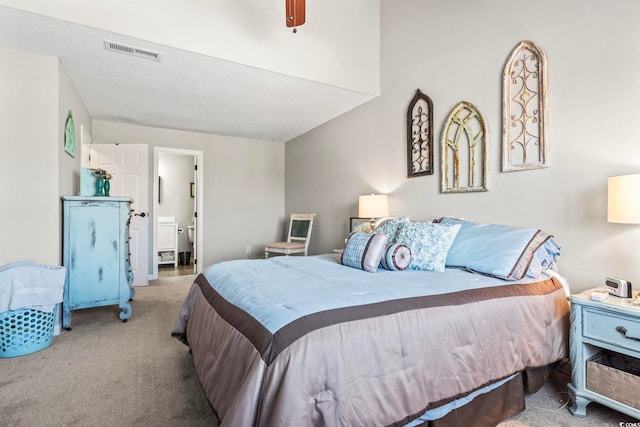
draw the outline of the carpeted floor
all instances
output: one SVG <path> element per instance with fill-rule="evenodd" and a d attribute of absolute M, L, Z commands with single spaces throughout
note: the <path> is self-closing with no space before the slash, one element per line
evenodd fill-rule
<path fill-rule="evenodd" d="M 120 322 L 118 306 L 112 306 L 73 311 L 71 318 L 71 330 L 54 337 L 51 347 L 36 353 L 11 359 L 0 359 L 0 426 L 216 426 L 218 422 L 196 377 L 191 356 L 187 347 L 169 335 L 181 304 L 193 279 L 193 275 L 166 278 L 151 282 L 147 288 L 136 288 L 136 295 L 132 303 L 132 316 L 126 323 Z"/>
<path fill-rule="evenodd" d="M 526 406 L 525 411 L 500 423 L 499 427 L 566 427 L 579 426 L 583 427 L 622 426 L 626 423 L 636 423 L 631 425 L 638 425 L 637 420 L 596 403 L 591 403 L 587 408 L 587 417 L 583 418 L 574 417 L 569 411 L 566 404 L 567 398 L 561 387 L 556 387 L 552 382 L 548 382 L 535 394 L 525 396 Z"/>
<path fill-rule="evenodd" d="M 126 324 L 118 319 L 119 308 L 112 306 L 74 311 L 71 320 L 72 330 L 55 337 L 51 346 L 44 350 L 30 355 L 0 360 L 0 426 L 218 426 L 218 421 L 205 397 L 196 375 L 188 348 L 169 335 L 181 304 L 194 275 L 162 278 L 151 282 L 147 288 L 136 288 L 136 296 L 132 304 L 132 316 Z M 573 417 L 566 408 L 553 411 L 562 406 L 551 383 L 547 383 L 538 393 L 527 397 L 527 410 L 501 423 L 501 427 L 575 426 L 617 426 L 621 422 L 634 422 L 630 418 L 596 404 L 588 406 L 588 416 L 583 419 Z"/>

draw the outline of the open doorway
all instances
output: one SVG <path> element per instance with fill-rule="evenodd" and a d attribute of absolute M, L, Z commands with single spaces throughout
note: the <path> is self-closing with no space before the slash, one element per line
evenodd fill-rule
<path fill-rule="evenodd" d="M 153 201 L 154 207 L 153 224 L 154 244 L 153 255 L 154 277 L 163 277 L 199 273 L 203 267 L 198 262 L 198 256 L 203 251 L 202 226 L 203 213 L 202 208 L 203 190 L 202 152 L 198 151 L 157 147 L 154 150 L 154 191 Z"/>

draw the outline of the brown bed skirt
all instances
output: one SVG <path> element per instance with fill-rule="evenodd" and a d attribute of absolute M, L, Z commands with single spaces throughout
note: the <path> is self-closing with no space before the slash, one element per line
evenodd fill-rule
<path fill-rule="evenodd" d="M 515 377 L 504 384 L 487 393 L 480 395 L 464 406 L 454 410 L 445 416 L 437 420 L 424 423 L 421 425 L 431 427 L 452 427 L 456 426 L 483 427 L 493 427 L 502 421 L 525 410 L 525 394 L 532 394 L 538 391 L 548 379 L 556 363 L 544 367 L 531 369 L 520 373 Z"/>
<path fill-rule="evenodd" d="M 487 393 L 478 396 L 464 406 L 454 410 L 440 419 L 422 424 L 423 426 L 436 427 L 470 426 L 477 427 L 493 427 L 505 419 L 524 411 L 525 407 L 525 402 L 524 398 L 525 390 L 524 382 L 522 372 L 506 383 Z"/>

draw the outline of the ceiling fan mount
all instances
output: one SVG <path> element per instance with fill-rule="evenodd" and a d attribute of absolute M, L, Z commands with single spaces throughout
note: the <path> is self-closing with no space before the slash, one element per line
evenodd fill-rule
<path fill-rule="evenodd" d="M 285 0 L 286 6 L 286 27 L 293 27 L 294 34 L 297 31 L 295 27 L 305 24 L 305 0 Z"/>

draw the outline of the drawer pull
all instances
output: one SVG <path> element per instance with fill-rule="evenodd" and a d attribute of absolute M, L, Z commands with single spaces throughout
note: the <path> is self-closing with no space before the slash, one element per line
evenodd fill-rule
<path fill-rule="evenodd" d="M 617 328 L 616 326 L 616 331 L 623 335 L 625 338 L 636 341 L 640 341 L 640 338 L 636 337 L 627 336 L 626 334 L 627 332 L 626 328 L 622 326 L 618 326 Z"/>

